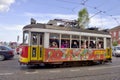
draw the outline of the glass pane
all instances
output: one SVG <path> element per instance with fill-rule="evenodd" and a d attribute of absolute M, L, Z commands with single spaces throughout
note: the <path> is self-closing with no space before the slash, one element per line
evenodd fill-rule
<path fill-rule="evenodd" d="M 104 48 L 104 44 L 103 46 L 104 42 L 103 38 L 99 37 L 97 39 L 97 47 L 100 48 Z"/>
<path fill-rule="evenodd" d="M 70 39 L 70 35 L 64 34 L 62 34 L 61 38 L 63 38 Z"/>
<path fill-rule="evenodd" d="M 33 45 L 37 45 L 37 33 L 33 33 L 32 36 L 32 43 Z"/>
<path fill-rule="evenodd" d="M 42 45 L 43 43 L 43 35 L 42 34 L 38 35 L 40 36 L 40 42 L 39 40 L 40 43 L 38 44 Z"/>
<path fill-rule="evenodd" d="M 62 39 L 61 42 L 61 48 L 70 48 L 70 40 L 66 40 Z"/>
<path fill-rule="evenodd" d="M 81 36 L 81 48 L 88 48 L 88 36 Z"/>
<path fill-rule="evenodd" d="M 59 48 L 59 40 L 57 39 L 50 39 L 49 42 L 50 48 Z"/>
<path fill-rule="evenodd" d="M 89 49 L 90 48 L 96 48 L 96 37 L 90 37 Z"/>
<path fill-rule="evenodd" d="M 72 39 L 79 39 L 79 36 L 77 35 L 72 35 Z"/>
<path fill-rule="evenodd" d="M 88 40 L 88 37 L 86 36 L 81 36 L 81 39 L 84 40 Z"/>
<path fill-rule="evenodd" d="M 79 48 L 79 40 L 72 40 L 71 47 L 72 48 Z"/>
<path fill-rule="evenodd" d="M 103 41 L 103 38 L 99 37 L 98 36 L 97 41 Z"/>
<path fill-rule="evenodd" d="M 90 37 L 90 40 L 96 40 L 96 37 Z"/>
<path fill-rule="evenodd" d="M 60 35 L 55 33 L 51 33 L 50 35 L 49 44 L 51 48 L 59 48 L 59 44 L 60 42 L 59 41 Z"/>
<path fill-rule="evenodd" d="M 50 36 L 50 38 L 57 39 L 55 38 L 59 38 L 59 34 L 51 33 Z"/>
<path fill-rule="evenodd" d="M 107 38 L 107 47 L 111 47 L 111 39 L 109 38 Z"/>
<path fill-rule="evenodd" d="M 23 34 L 23 42 L 24 44 L 28 44 L 28 39 L 29 35 L 28 32 L 25 31 Z"/>

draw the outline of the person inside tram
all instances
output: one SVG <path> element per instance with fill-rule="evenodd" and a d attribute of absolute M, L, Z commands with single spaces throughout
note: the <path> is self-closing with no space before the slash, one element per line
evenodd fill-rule
<path fill-rule="evenodd" d="M 58 48 L 58 46 L 56 42 L 52 42 L 51 48 Z"/>
<path fill-rule="evenodd" d="M 62 42 L 61 47 L 61 48 L 65 48 L 64 43 L 65 42 Z"/>
<path fill-rule="evenodd" d="M 75 40 L 72 45 L 72 48 L 78 48 L 77 42 Z"/>
<path fill-rule="evenodd" d="M 81 41 L 81 48 L 86 48 L 87 46 L 86 47 L 86 42 L 85 41 Z"/>
<path fill-rule="evenodd" d="M 98 48 L 103 48 L 103 42 L 99 42 L 98 44 Z"/>
<path fill-rule="evenodd" d="M 64 40 L 61 45 L 61 48 L 69 48 L 69 43 L 66 39 L 65 43 Z"/>
<path fill-rule="evenodd" d="M 90 46 L 89 44 L 90 48 L 95 48 L 95 43 L 92 41 L 90 41 Z"/>
<path fill-rule="evenodd" d="M 65 48 L 69 48 L 69 43 L 66 39 L 64 46 Z"/>

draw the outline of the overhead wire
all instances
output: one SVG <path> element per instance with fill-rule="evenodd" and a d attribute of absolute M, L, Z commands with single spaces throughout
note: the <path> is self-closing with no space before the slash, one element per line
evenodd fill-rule
<path fill-rule="evenodd" d="M 94 16 L 100 13 L 103 13 L 109 16 L 119 25 L 120 25 L 120 22 L 116 19 L 118 18 L 114 18 L 113 15 L 108 14 L 107 11 L 104 11 L 100 10 L 96 7 L 89 6 L 89 7 L 94 9 L 98 11 L 97 14 L 95 12 Z M 88 6 L 87 4 L 86 6 Z M 91 18 L 92 18 L 92 17 L 91 16 Z"/>
<path fill-rule="evenodd" d="M 82 0 L 81 4 L 84 5 L 86 4 L 88 0 Z"/>
<path fill-rule="evenodd" d="M 102 12 L 103 11 L 99 11 L 90 17 L 88 18 L 91 18 Z"/>
<path fill-rule="evenodd" d="M 99 7 L 94 7 L 86 4 L 88 0 L 82 0 L 81 3 L 78 3 L 64 0 L 57 0 L 57 1 L 70 3 L 73 4 L 75 4 L 85 6 L 93 9 L 97 11 L 99 12 L 97 12 L 89 18 L 92 18 L 97 15 L 101 13 L 105 14 L 109 16 L 119 25 L 120 25 L 120 22 L 116 19 L 118 18 L 113 17 L 113 15 L 108 14 L 107 11 L 104 11 L 97 8 Z M 73 8 L 72 10 L 73 12 L 75 8 Z"/>
<path fill-rule="evenodd" d="M 100 13 L 103 13 L 109 16 L 119 25 L 120 25 L 120 22 L 116 19 L 118 18 L 113 17 L 113 15 L 108 14 L 107 11 L 103 11 Z M 97 7 L 96 10 L 99 10 Z"/>

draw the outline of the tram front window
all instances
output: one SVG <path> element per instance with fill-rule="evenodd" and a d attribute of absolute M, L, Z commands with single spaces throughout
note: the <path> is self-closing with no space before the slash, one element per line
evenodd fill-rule
<path fill-rule="evenodd" d="M 23 42 L 24 44 L 28 44 L 28 34 L 29 36 L 28 32 L 25 31 L 23 34 Z"/>
<path fill-rule="evenodd" d="M 32 40 L 32 45 L 37 45 L 38 43 L 38 34 L 36 33 L 32 33 L 32 38 L 31 36 Z"/>

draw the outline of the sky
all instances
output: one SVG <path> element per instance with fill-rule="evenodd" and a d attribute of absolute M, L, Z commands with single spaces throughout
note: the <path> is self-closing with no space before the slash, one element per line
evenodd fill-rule
<path fill-rule="evenodd" d="M 82 9 L 85 8 L 88 10 L 90 21 L 89 26 L 92 27 L 97 27 L 101 29 L 110 29 L 119 25 L 120 25 L 120 1 L 118 0 L 0 0 L 0 41 L 12 42 L 16 42 L 17 40 L 17 36 L 20 36 L 19 43 L 23 42 L 22 41 L 22 28 L 26 25 L 30 24 L 30 19 L 33 18 L 38 22 L 36 23 L 46 23 L 50 20 L 57 19 L 62 19 L 77 20 L 78 16 L 78 12 Z"/>

